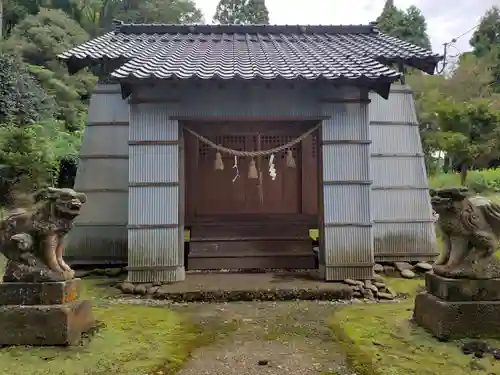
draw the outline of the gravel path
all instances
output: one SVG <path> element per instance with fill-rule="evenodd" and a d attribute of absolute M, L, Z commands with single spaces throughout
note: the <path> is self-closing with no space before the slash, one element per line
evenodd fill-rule
<path fill-rule="evenodd" d="M 303 375 L 349 375 L 354 374 L 346 368 L 344 358 L 336 349 L 331 339 L 327 321 L 331 318 L 333 306 L 327 303 L 303 301 L 295 302 L 253 302 L 221 304 L 192 304 L 173 307 L 190 315 L 192 319 L 206 327 L 217 327 L 222 334 L 212 345 L 201 347 L 194 352 L 191 359 L 177 375 L 266 375 L 270 374 Z"/>

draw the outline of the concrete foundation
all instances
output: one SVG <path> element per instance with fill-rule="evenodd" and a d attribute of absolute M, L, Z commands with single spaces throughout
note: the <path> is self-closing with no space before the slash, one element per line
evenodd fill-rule
<path fill-rule="evenodd" d="M 0 340 L 0 345 L 25 345 L 36 346 L 75 345 L 79 344 L 82 334 L 95 326 L 95 322 L 90 301 L 78 300 L 80 279 L 76 279 L 67 282 L 47 283 L 8 283 L 0 284 Z"/>
<path fill-rule="evenodd" d="M 417 295 L 415 302 L 414 319 L 417 324 L 428 330 L 436 337 L 442 340 L 468 338 L 500 338 L 500 293 L 499 289 L 500 279 L 484 280 L 448 279 L 429 273 L 426 277 L 426 292 Z"/>

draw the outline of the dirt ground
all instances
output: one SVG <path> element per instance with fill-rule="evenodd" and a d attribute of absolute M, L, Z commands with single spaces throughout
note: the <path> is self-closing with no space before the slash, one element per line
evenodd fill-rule
<path fill-rule="evenodd" d="M 173 308 L 188 315 L 191 319 L 205 328 L 212 329 L 218 333 L 212 344 L 203 346 L 195 350 L 190 360 L 186 362 L 178 375 L 250 375 L 254 374 L 265 375 L 269 374 L 310 375 L 316 374 L 329 375 L 350 375 L 354 373 L 346 368 L 345 360 L 332 340 L 331 332 L 328 326 L 328 320 L 332 318 L 332 303 L 301 301 L 294 302 L 254 302 L 232 303 L 190 304 Z"/>

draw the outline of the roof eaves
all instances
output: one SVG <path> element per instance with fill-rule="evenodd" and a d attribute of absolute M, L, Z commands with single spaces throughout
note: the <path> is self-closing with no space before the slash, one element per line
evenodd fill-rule
<path fill-rule="evenodd" d="M 213 33 L 242 34 L 256 34 L 260 33 L 279 34 L 312 34 L 317 33 L 322 34 L 326 33 L 341 34 L 371 34 L 378 33 L 378 30 L 374 24 L 366 25 L 271 25 L 253 24 L 249 25 L 235 24 L 218 24 L 214 25 L 208 24 L 184 24 L 180 25 L 176 24 L 121 24 L 116 27 L 115 31 L 120 33 L 132 35 L 135 34 L 209 34 Z"/>

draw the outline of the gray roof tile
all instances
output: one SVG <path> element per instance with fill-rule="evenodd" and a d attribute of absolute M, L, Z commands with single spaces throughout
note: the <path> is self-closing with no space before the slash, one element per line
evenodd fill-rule
<path fill-rule="evenodd" d="M 440 57 L 432 52 L 406 42 L 379 33 L 374 25 L 364 26 L 276 26 L 254 25 L 119 25 L 116 30 L 89 41 L 64 53 L 59 57 L 71 65 L 106 59 L 125 59 L 125 63 L 110 75 L 116 78 L 198 79 L 258 79 L 298 79 L 355 80 L 359 79 L 395 81 L 400 75 L 385 64 L 396 62 L 402 62 L 428 72 L 432 73 Z"/>

